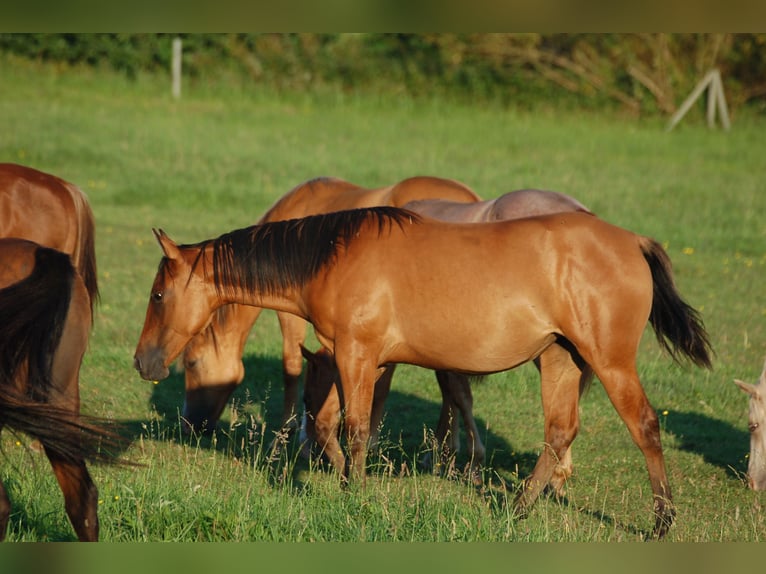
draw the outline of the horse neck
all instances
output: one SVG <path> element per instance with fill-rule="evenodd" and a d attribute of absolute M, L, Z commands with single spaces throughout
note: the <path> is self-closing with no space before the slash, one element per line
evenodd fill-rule
<path fill-rule="evenodd" d="M 306 318 L 306 311 L 301 292 L 298 288 L 290 288 L 272 292 L 252 291 L 239 287 L 227 288 L 218 293 L 219 301 L 224 304 L 236 304 L 248 306 L 257 307 L 290 313 L 301 317 Z"/>

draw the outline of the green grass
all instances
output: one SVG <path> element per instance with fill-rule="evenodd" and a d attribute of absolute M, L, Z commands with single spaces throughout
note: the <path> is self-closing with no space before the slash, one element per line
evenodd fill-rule
<path fill-rule="evenodd" d="M 743 482 L 748 446 L 746 397 L 730 382 L 734 378 L 755 379 L 766 353 L 766 240 L 763 118 L 739 113 L 730 133 L 706 129 L 699 109 L 670 134 L 661 120 L 556 111 L 543 107 L 536 113 L 435 101 L 390 100 L 337 93 L 293 94 L 223 85 L 187 84 L 182 101 L 172 101 L 168 78 L 140 75 L 134 83 L 104 71 L 39 65 L 0 55 L 0 159 L 31 165 L 75 182 L 87 192 L 96 214 L 101 302 L 81 378 L 83 410 L 124 422 L 134 440 L 127 456 L 146 465 L 138 468 L 92 468 L 100 492 L 102 539 L 112 541 L 325 541 L 420 540 L 431 541 L 636 541 L 652 527 L 651 496 L 642 458 L 598 383 L 582 400 L 582 427 L 574 446 L 575 472 L 565 500 L 541 499 L 525 521 L 514 520 L 507 502 L 532 467 L 543 442 L 538 374 L 529 366 L 491 377 L 474 387 L 475 409 L 489 454 L 483 494 L 458 480 L 435 477 L 416 468 L 438 414 L 439 392 L 431 373 L 414 367 L 398 368 L 383 428 L 383 449 L 371 456 L 367 488 L 340 489 L 336 477 L 322 469 L 309 469 L 290 442 L 273 461 L 268 446 L 274 437 L 281 404 L 280 337 L 274 313 L 264 314 L 252 332 L 246 354 L 247 377 L 213 439 L 182 439 L 178 431 L 178 413 L 183 401 L 183 377 L 179 373 L 155 386 L 141 380 L 132 368 L 132 356 L 142 325 L 148 292 L 160 255 L 150 229 L 162 226 L 176 241 L 193 242 L 253 223 L 272 202 L 304 179 L 330 174 L 375 188 L 418 173 L 462 179 L 487 199 L 520 187 L 555 189 L 575 196 L 607 220 L 658 239 L 668 247 L 682 294 L 702 312 L 717 354 L 713 372 L 673 365 L 647 330 L 638 365 L 648 396 L 660 414 L 667 463 L 679 516 L 667 539 L 673 541 L 764 541 L 763 495 L 747 490 Z M 8 540 L 70 540 L 74 537 L 46 460 L 26 448 L 26 439 L 6 432 L 0 442 L 6 458 L 1 475 L 14 504 Z"/>

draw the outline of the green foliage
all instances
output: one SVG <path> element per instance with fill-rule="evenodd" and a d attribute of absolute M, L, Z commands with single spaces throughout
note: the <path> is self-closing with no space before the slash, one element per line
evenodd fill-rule
<path fill-rule="evenodd" d="M 667 246 L 681 293 L 702 313 L 717 352 L 713 372 L 674 365 L 648 331 L 641 346 L 638 366 L 646 391 L 661 418 L 663 446 L 680 519 L 669 534 L 670 541 L 763 541 L 766 537 L 762 494 L 747 490 L 743 481 L 748 445 L 746 397 L 730 381 L 756 379 L 766 354 L 766 307 L 761 294 L 766 275 L 766 198 L 763 187 L 763 119 L 744 108 L 734 114 L 732 131 L 709 130 L 692 115 L 670 134 L 659 119 L 543 108 L 534 113 L 500 105 L 461 104 L 443 97 L 387 98 L 356 92 L 231 89 L 231 83 L 200 82 L 187 86 L 180 101 L 172 100 L 167 74 L 140 72 L 132 79 L 103 67 L 41 63 L 0 55 L 1 119 L 0 157 L 54 173 L 84 188 L 96 215 L 101 301 L 81 377 L 82 410 L 123 422 L 133 443 L 125 455 L 146 466 L 134 468 L 92 467 L 99 490 L 103 541 L 374 541 L 638 541 L 653 526 L 651 497 L 643 459 L 597 382 L 581 402 L 581 430 L 574 444 L 575 473 L 564 500 L 541 499 L 526 520 L 515 520 L 507 503 L 534 464 L 544 436 L 538 376 L 530 364 L 474 385 L 475 412 L 489 453 L 485 489 L 478 493 L 455 474 L 443 479 L 418 468 L 438 416 L 439 392 L 432 373 L 413 367 L 398 367 L 384 420 L 381 449 L 371 455 L 368 487 L 341 489 L 335 475 L 300 458 L 293 440 L 272 452 L 281 406 L 281 339 L 274 313 L 263 313 L 249 338 L 245 358 L 246 375 L 213 438 L 181 437 L 178 414 L 183 402 L 183 376 L 179 373 L 156 385 L 140 380 L 131 365 L 160 252 L 150 228 L 162 227 L 177 241 L 193 242 L 253 223 L 274 200 L 305 179 L 328 174 L 374 188 L 420 173 L 461 179 L 487 199 L 524 186 L 554 189 L 573 195 L 609 221 L 656 238 Z M 26 449 L 27 439 L 4 432 L 0 442 L 5 457 L 0 473 L 13 504 L 9 535 L 11 541 L 73 540 L 58 488 L 44 458 Z M 388 36 L 375 50 L 392 50 L 399 42 Z"/>
<path fill-rule="evenodd" d="M 360 91 L 390 97 L 405 93 L 411 96 L 448 96 L 464 101 L 498 101 L 508 105 L 535 107 L 543 103 L 582 108 L 621 107 L 632 114 L 671 113 L 710 68 L 721 68 L 732 108 L 750 102 L 762 111 L 766 94 L 765 34 L 399 34 L 266 34 L 0 34 L 0 51 L 44 61 L 111 67 L 134 79 L 140 72 L 167 71 L 170 66 L 171 39 L 177 35 L 184 40 L 184 73 L 195 82 L 225 82 L 250 88 L 266 86 L 283 90 L 318 90 Z"/>

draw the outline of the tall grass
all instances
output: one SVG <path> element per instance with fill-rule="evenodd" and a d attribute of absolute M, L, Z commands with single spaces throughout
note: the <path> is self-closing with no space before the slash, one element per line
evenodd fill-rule
<path fill-rule="evenodd" d="M 639 370 L 649 398 L 660 414 L 667 464 L 679 514 L 670 541 L 753 541 L 766 539 L 762 495 L 747 490 L 743 482 L 748 444 L 745 398 L 730 380 L 757 377 L 766 349 L 766 306 L 761 289 L 766 277 L 766 244 L 763 119 L 736 116 L 730 133 L 705 128 L 699 109 L 670 134 L 659 121 L 549 110 L 532 114 L 511 108 L 462 106 L 439 100 L 386 99 L 342 93 L 280 94 L 199 83 L 186 87 L 182 100 L 172 101 L 167 77 L 140 75 L 133 81 L 104 71 L 40 65 L 2 55 L 0 59 L 0 159 L 32 165 L 79 184 L 89 196 L 95 212 L 102 301 L 81 376 L 83 410 L 122 421 L 135 441 L 126 455 L 146 466 L 135 468 L 92 468 L 101 498 L 102 539 L 116 541 L 287 540 L 633 541 L 652 528 L 651 495 L 642 457 L 598 383 L 581 401 L 582 428 L 573 448 L 576 470 L 564 500 L 541 499 L 525 521 L 515 520 L 508 502 L 543 446 L 538 373 L 530 366 L 493 376 L 474 387 L 475 410 L 489 454 L 483 492 L 459 480 L 435 476 L 417 467 L 438 414 L 439 392 L 432 373 L 411 366 L 398 368 L 383 427 L 383 447 L 371 455 L 368 487 L 341 489 L 334 474 L 301 460 L 291 440 L 276 454 L 269 448 L 276 435 L 281 399 L 281 342 L 274 314 L 264 314 L 250 336 L 245 358 L 247 375 L 213 438 L 184 438 L 177 429 L 184 388 L 182 373 L 156 385 L 142 381 L 130 366 L 159 254 L 150 227 L 162 227 L 179 242 L 197 241 L 254 222 L 271 203 L 302 180 L 329 174 L 375 188 L 418 173 L 462 179 L 487 199 L 520 187 L 555 189 L 575 196 L 606 220 L 661 240 L 670 252 L 681 293 L 702 312 L 717 354 L 713 372 L 672 364 L 648 330 L 640 349 Z M 9 540 L 72 540 L 56 484 L 43 458 L 27 450 L 25 439 L 4 433 L 2 476 L 13 503 Z"/>

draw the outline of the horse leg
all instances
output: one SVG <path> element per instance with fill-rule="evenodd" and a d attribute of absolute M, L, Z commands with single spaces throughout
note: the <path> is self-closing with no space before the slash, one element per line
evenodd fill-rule
<path fill-rule="evenodd" d="M 0 541 L 3 541 L 6 537 L 11 507 L 10 501 L 3 483 L 0 480 Z"/>
<path fill-rule="evenodd" d="M 460 411 L 468 442 L 468 451 L 470 462 L 470 469 L 473 475 L 485 462 L 485 448 L 480 437 L 480 432 L 473 416 L 473 401 L 469 378 L 462 374 L 450 372 L 447 376 L 448 386 L 454 412 L 455 407 Z"/>
<path fill-rule="evenodd" d="M 571 447 L 566 449 L 554 469 L 553 474 L 550 480 L 550 484 L 557 496 L 562 497 L 564 493 L 565 484 L 573 473 L 573 463 Z M 581 370 L 579 393 L 580 397 L 592 378 L 593 372 L 591 368 L 575 353 L 573 346 L 569 350 L 574 355 L 577 365 Z M 540 360 L 534 360 L 535 364 L 539 372 L 540 366 Z"/>
<path fill-rule="evenodd" d="M 377 369 L 373 362 L 363 358 L 366 353 L 364 349 L 360 349 L 355 353 L 337 353 L 336 357 L 342 386 L 343 401 L 345 409 L 344 418 L 345 429 L 350 453 L 347 463 L 348 467 L 343 476 L 350 480 L 361 480 L 364 484 L 366 472 L 366 458 L 370 433 L 370 423 L 375 383 L 378 375 Z"/>
<path fill-rule="evenodd" d="M 661 443 L 658 417 L 648 400 L 642 387 L 634 365 L 601 370 L 596 369 L 596 373 L 616 410 L 625 423 L 634 441 L 644 455 L 652 489 L 654 502 L 655 524 L 653 536 L 662 539 L 671 526 L 675 516 L 675 510 L 666 471 Z"/>
<path fill-rule="evenodd" d="M 473 402 L 469 379 L 464 375 L 457 373 L 437 370 L 436 375 L 442 394 L 442 407 L 439 421 L 435 435 L 442 452 L 442 461 L 446 463 L 447 459 L 458 452 L 460 447 L 457 411 L 459 411 L 465 428 L 468 441 L 469 469 L 473 478 L 477 478 L 476 472 L 483 464 L 485 460 L 485 448 L 480 437 L 480 432 L 474 419 L 472 410 Z"/>
<path fill-rule="evenodd" d="M 306 333 L 306 321 L 294 315 L 279 312 L 277 313 L 283 337 L 283 367 L 284 397 L 282 423 L 283 428 L 294 430 L 300 425 L 297 417 L 298 389 L 298 383 L 303 367 L 303 356 L 301 350 L 301 346 L 305 339 Z"/>
<path fill-rule="evenodd" d="M 97 513 L 98 499 L 98 492 L 83 461 L 72 462 L 65 460 L 52 451 L 46 448 L 46 454 L 50 462 L 64 497 L 66 511 L 72 525 L 80 541 L 98 541 L 99 525 Z"/>
<path fill-rule="evenodd" d="M 448 464 L 449 458 L 458 453 L 460 448 L 459 426 L 455 410 L 456 406 L 451 389 L 450 373 L 447 371 L 435 371 L 436 378 L 439 385 L 442 396 L 442 402 L 439 418 L 435 432 L 435 436 L 437 447 L 439 451 L 440 463 L 444 465 Z"/>
<path fill-rule="evenodd" d="M 394 364 L 388 364 L 383 369 L 375 384 L 370 421 L 370 431 L 369 450 L 374 450 L 378 445 L 381 424 L 383 418 L 385 402 L 389 393 L 392 379 L 396 365 Z"/>
<path fill-rule="evenodd" d="M 541 380 L 541 391 L 545 425 L 545 445 L 532 473 L 525 481 L 515 503 L 517 512 L 520 516 L 524 516 L 541 492 L 551 479 L 557 466 L 566 459 L 567 452 L 578 431 L 579 421 L 578 407 L 580 390 L 580 381 L 583 374 L 571 352 L 556 342 L 545 350 L 538 358 Z"/>
<path fill-rule="evenodd" d="M 339 473 L 344 474 L 346 461 L 339 440 L 339 436 L 341 409 L 338 393 L 333 385 L 326 399 L 316 413 L 314 417 L 314 434 L 322 453 L 327 457 L 331 464 Z"/>

